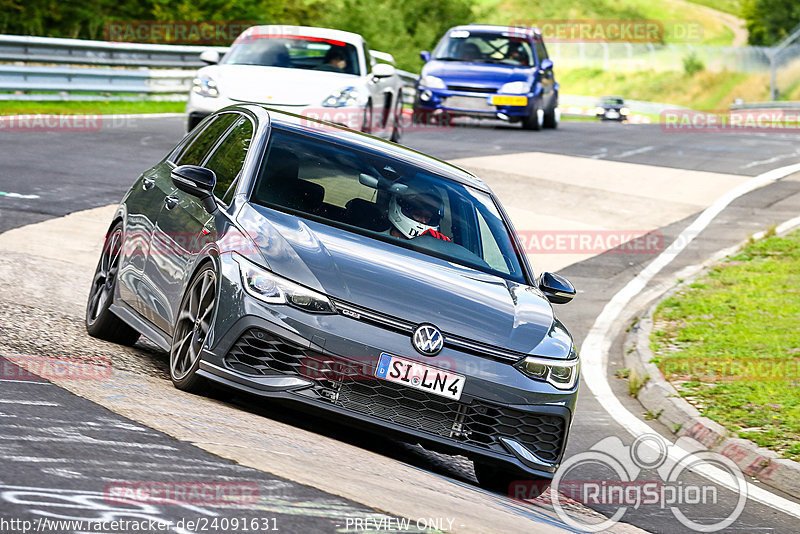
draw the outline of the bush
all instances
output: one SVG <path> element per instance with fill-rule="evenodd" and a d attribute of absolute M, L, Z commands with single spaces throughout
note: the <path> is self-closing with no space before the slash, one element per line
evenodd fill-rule
<path fill-rule="evenodd" d="M 689 76 L 693 76 L 696 74 L 705 70 L 705 64 L 693 53 L 683 58 L 683 65 L 685 73 Z"/>

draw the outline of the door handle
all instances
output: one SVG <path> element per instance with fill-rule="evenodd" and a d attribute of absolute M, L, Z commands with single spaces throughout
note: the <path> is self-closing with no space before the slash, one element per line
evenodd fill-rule
<path fill-rule="evenodd" d="M 170 210 L 174 208 L 178 204 L 179 200 L 177 196 L 172 195 L 165 197 L 165 206 L 167 210 Z"/>
<path fill-rule="evenodd" d="M 143 189 L 147 191 L 148 190 L 152 189 L 155 185 L 155 180 L 147 177 L 143 177 L 142 184 Z"/>

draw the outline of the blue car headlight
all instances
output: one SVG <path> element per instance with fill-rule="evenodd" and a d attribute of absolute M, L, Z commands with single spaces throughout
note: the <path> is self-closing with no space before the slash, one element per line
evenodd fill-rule
<path fill-rule="evenodd" d="M 333 108 L 358 106 L 361 95 L 355 87 L 348 87 L 341 90 L 334 92 L 323 100 L 322 105 L 325 107 L 335 107 Z"/>
<path fill-rule="evenodd" d="M 440 78 L 433 76 L 428 75 L 424 75 L 420 78 L 419 85 L 422 87 L 426 87 L 434 89 L 446 89 L 446 85 L 444 81 Z"/>
<path fill-rule="evenodd" d="M 336 310 L 332 302 L 324 295 L 294 283 L 258 266 L 241 256 L 235 254 L 233 257 L 239 266 L 243 286 L 246 292 L 257 299 L 270 304 L 287 304 L 308 312 L 334 314 Z"/>
<path fill-rule="evenodd" d="M 514 82 L 510 82 L 503 85 L 498 92 L 505 94 L 525 94 L 529 92 L 530 88 L 530 84 L 526 82 L 522 81 L 516 81 Z"/>
<path fill-rule="evenodd" d="M 193 80 L 193 84 L 192 91 L 202 96 L 215 98 L 219 96 L 219 92 L 217 84 L 213 79 L 206 75 L 201 75 Z"/>
<path fill-rule="evenodd" d="M 570 354 L 573 358 L 565 360 L 556 360 L 540 358 L 532 356 L 527 357 L 520 362 L 516 364 L 517 369 L 530 378 L 540 381 L 546 382 L 561 390 L 569 390 L 574 387 L 579 375 L 580 365 L 580 361 L 573 349 Z"/>

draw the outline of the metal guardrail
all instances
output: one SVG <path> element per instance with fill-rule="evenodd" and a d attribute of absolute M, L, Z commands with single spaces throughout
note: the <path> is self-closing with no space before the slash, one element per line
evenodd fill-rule
<path fill-rule="evenodd" d="M 0 65 L 0 92 L 8 91 L 13 93 L 0 94 L 0 100 L 53 100 L 130 99 L 142 97 L 117 96 L 125 93 L 160 98 L 183 98 L 190 89 L 195 70 L 207 64 L 198 59 L 201 52 L 211 48 L 225 54 L 230 47 L 142 44 L 9 35 L 0 35 L 0 62 L 10 62 L 14 64 Z M 404 103 L 413 103 L 413 87 L 418 75 L 397 69 L 398 75 L 404 83 Z M 376 56 L 383 61 L 394 62 L 390 54 L 377 52 Z M 53 92 L 61 94 L 20 94 L 20 92 Z M 73 93 L 104 93 L 96 96 Z M 61 66 L 44 66 L 39 64 L 56 65 Z M 108 93 L 118 94 L 108 97 Z"/>
<path fill-rule="evenodd" d="M 191 87 L 191 81 L 194 76 L 193 71 L 182 70 L 120 69 L 30 66 L 0 65 L 0 91 L 15 91 L 19 90 L 48 92 L 55 91 L 119 93 L 143 93 L 147 94 L 160 93 L 171 94 L 188 92 Z"/>
<path fill-rule="evenodd" d="M 227 52 L 228 47 L 143 44 L 26 36 L 0 35 L 0 61 L 11 62 L 134 67 L 169 68 L 198 68 L 205 65 L 198 57 L 201 52 L 208 49 L 215 49 L 222 53 Z"/>

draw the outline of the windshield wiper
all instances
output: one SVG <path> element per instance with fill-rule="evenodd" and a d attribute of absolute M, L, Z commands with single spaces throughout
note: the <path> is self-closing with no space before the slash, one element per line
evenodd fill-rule
<path fill-rule="evenodd" d="M 432 59 L 436 60 L 443 61 L 463 61 L 462 59 L 453 57 L 435 57 Z"/>

